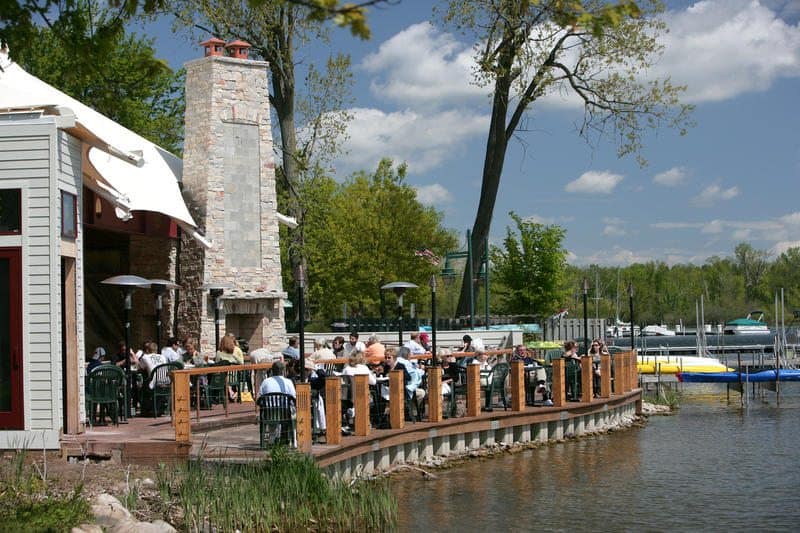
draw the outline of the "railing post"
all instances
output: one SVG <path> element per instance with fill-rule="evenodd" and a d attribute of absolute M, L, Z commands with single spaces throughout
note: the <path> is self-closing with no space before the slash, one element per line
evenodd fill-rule
<path fill-rule="evenodd" d="M 467 409 L 466 416 L 471 417 L 479 416 L 480 412 L 480 396 L 481 392 L 480 385 L 480 365 L 474 364 L 469 364 L 467 367 Z"/>
<path fill-rule="evenodd" d="M 403 429 L 405 418 L 404 409 L 404 390 L 405 386 L 404 381 L 404 374 L 402 370 L 394 370 L 389 373 L 390 377 L 390 424 L 392 429 Z"/>
<path fill-rule="evenodd" d="M 554 406 L 560 407 L 564 406 L 566 402 L 565 381 L 565 364 L 564 359 L 560 358 L 552 360 L 552 399 Z"/>
<path fill-rule="evenodd" d="M 190 401 L 189 376 L 182 372 L 171 372 L 170 376 L 172 380 L 172 415 L 176 441 L 187 443 L 191 442 L 190 411 Z"/>
<path fill-rule="evenodd" d="M 525 407 L 525 382 L 524 361 L 511 361 L 511 368 L 510 380 L 511 390 L 511 411 L 522 411 Z"/>
<path fill-rule="evenodd" d="M 353 399 L 355 415 L 355 420 L 354 435 L 359 436 L 365 436 L 369 435 L 370 426 L 369 421 L 369 390 L 368 375 L 361 374 L 352 377 L 352 381 L 354 389 Z"/>
<path fill-rule="evenodd" d="M 311 387 L 309 383 L 299 383 L 295 385 L 296 391 L 297 441 L 298 448 L 301 452 L 308 453 L 311 451 L 312 442 L 311 419 Z"/>
<path fill-rule="evenodd" d="M 443 420 L 442 405 L 442 396 L 441 392 L 442 386 L 442 367 L 428 367 L 427 371 L 428 377 L 428 388 L 429 422 L 440 422 Z"/>
<path fill-rule="evenodd" d="M 583 356 L 580 361 L 581 367 L 581 403 L 590 403 L 593 398 L 593 365 L 592 367 L 593 361 L 591 356 Z"/>
<path fill-rule="evenodd" d="M 622 390 L 624 394 L 631 390 L 630 377 L 630 352 L 626 352 L 623 357 L 622 365 L 622 373 L 624 377 Z"/>
<path fill-rule="evenodd" d="M 325 378 L 325 399 L 326 421 L 326 444 L 337 445 L 341 443 L 341 382 L 340 378 L 335 376 Z"/>
<path fill-rule="evenodd" d="M 600 393 L 601 398 L 609 398 L 611 395 L 611 358 L 610 354 L 601 354 L 600 369 L 600 376 L 601 380 Z"/>

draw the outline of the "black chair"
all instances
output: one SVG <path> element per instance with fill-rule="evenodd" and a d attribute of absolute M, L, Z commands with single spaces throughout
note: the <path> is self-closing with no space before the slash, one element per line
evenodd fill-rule
<path fill-rule="evenodd" d="M 120 368 L 114 365 L 106 364 L 95 367 L 87 376 L 85 393 L 86 397 L 87 415 L 90 427 L 93 426 L 95 414 L 99 414 L 102 421 L 105 410 L 110 414 L 114 425 L 118 425 L 120 397 L 125 385 L 125 374 Z"/>
<path fill-rule="evenodd" d="M 294 397 L 288 394 L 278 392 L 264 394 L 258 398 L 257 403 L 259 410 L 259 425 L 260 447 L 265 449 L 278 443 L 283 443 L 292 447 L 296 447 L 296 401 Z"/>
<path fill-rule="evenodd" d="M 509 374 L 510 368 L 508 363 L 502 362 L 494 365 L 486 378 L 486 385 L 481 387 L 485 394 L 485 410 L 489 411 L 493 410 L 492 398 L 495 392 L 499 394 L 505 411 L 509 408 L 509 404 L 507 396 L 505 392 L 505 383 Z"/>

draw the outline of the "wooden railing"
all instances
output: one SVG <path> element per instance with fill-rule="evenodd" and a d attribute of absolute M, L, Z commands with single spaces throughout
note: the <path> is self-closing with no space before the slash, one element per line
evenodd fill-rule
<path fill-rule="evenodd" d="M 176 442 L 191 442 L 190 389 L 191 377 L 225 372 L 267 370 L 272 367 L 272 363 L 206 367 L 174 371 L 171 375 L 173 380 L 173 418 Z M 612 359 L 610 355 L 602 355 L 600 359 L 600 399 L 629 392 L 636 387 L 638 376 L 635 351 L 614 354 L 613 365 L 614 379 L 612 383 Z M 341 380 L 337 375 L 325 378 L 326 442 L 332 445 L 341 443 Z M 353 376 L 353 399 L 355 416 L 354 435 L 365 436 L 370 432 L 370 400 L 368 375 Z M 296 387 L 297 397 L 297 433 L 298 447 L 304 451 L 310 451 L 312 439 L 311 428 L 311 389 L 309 383 L 298 383 Z M 392 429 L 403 429 L 405 422 L 405 384 L 402 370 L 392 370 L 389 376 L 389 424 Z M 526 408 L 525 371 L 523 361 L 512 361 L 509 379 L 512 411 L 522 411 Z M 429 409 L 429 422 L 442 421 L 441 367 L 428 367 L 427 372 Z M 466 417 L 478 417 L 481 411 L 481 390 L 479 365 L 467 365 Z M 565 359 L 557 359 L 552 362 L 552 380 L 551 393 L 554 406 L 561 407 L 566 405 Z M 581 360 L 581 404 L 593 401 L 593 360 L 584 356 Z M 346 360 L 337 359 L 321 361 L 326 364 L 344 364 Z M 200 406 L 199 387 L 195 387 L 198 416 Z M 417 358 L 431 358 L 428 354 Z M 508 350 L 498 350 L 504 354 Z"/>

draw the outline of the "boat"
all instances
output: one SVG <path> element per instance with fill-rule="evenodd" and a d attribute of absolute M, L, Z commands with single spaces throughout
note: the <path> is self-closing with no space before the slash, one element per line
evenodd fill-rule
<path fill-rule="evenodd" d="M 774 368 L 749 374 L 732 371 L 728 372 L 713 372 L 707 373 L 687 371 L 676 374 L 677 378 L 682 382 L 707 383 L 771 382 L 780 381 L 800 381 L 800 369 L 781 369 L 777 372 Z"/>
<path fill-rule="evenodd" d="M 767 324 L 763 321 L 764 311 L 751 311 L 745 318 L 741 318 L 726 322 L 723 332 L 726 334 L 740 335 L 761 334 L 770 334 Z"/>
<path fill-rule="evenodd" d="M 626 338 L 631 336 L 631 327 L 630 323 L 620 322 L 622 321 L 617 321 L 612 325 L 606 327 L 606 338 Z M 638 337 L 642 334 L 638 325 L 634 325 L 634 335 Z"/>
<path fill-rule="evenodd" d="M 641 334 L 644 336 L 675 336 L 676 332 L 674 330 L 670 330 L 666 325 L 648 325 L 641 329 Z"/>
<path fill-rule="evenodd" d="M 641 355 L 637 357 L 637 367 L 640 374 L 654 374 L 657 372 L 661 374 L 696 373 L 700 374 L 711 373 L 724 373 L 732 370 L 713 357 L 701 356 L 663 355 Z"/>

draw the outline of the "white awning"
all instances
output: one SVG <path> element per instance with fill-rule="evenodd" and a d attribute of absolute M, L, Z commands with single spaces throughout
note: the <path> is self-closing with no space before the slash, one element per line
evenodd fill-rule
<path fill-rule="evenodd" d="M 85 169 L 85 185 L 112 202 L 124 212 L 149 211 L 161 213 L 173 219 L 188 233 L 194 236 L 205 247 L 211 246 L 196 230 L 196 225 L 181 195 L 179 184 L 182 173 L 182 160 L 167 151 L 26 72 L 0 51 L 0 111 L 44 110 L 47 114 L 64 115 L 74 114 L 75 125 L 63 128 L 92 148 L 88 150 L 88 159 L 94 169 Z"/>

